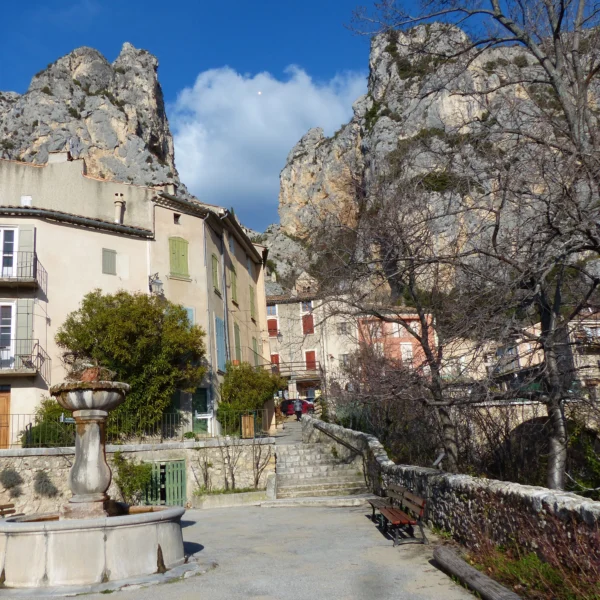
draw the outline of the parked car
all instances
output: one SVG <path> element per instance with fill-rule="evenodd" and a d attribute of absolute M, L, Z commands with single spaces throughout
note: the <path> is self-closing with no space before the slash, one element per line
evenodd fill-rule
<path fill-rule="evenodd" d="M 289 416 L 293 416 L 295 414 L 294 407 L 294 400 L 284 400 L 281 404 L 281 408 L 282 414 Z M 310 413 L 314 412 L 314 405 L 306 400 L 301 400 L 302 404 L 302 414 Z"/>

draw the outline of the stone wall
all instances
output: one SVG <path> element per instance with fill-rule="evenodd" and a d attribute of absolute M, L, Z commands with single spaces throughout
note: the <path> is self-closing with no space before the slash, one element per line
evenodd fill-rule
<path fill-rule="evenodd" d="M 254 464 L 256 457 L 265 468 L 260 477 L 258 489 L 265 489 L 268 473 L 275 473 L 275 447 L 273 437 L 256 440 L 241 440 L 233 438 L 217 438 L 199 442 L 177 442 L 173 443 L 107 446 L 107 459 L 111 467 L 113 454 L 119 450 L 126 458 L 141 462 L 157 462 L 182 459 L 186 461 L 187 484 L 186 489 L 188 502 L 190 506 L 196 490 L 207 482 L 210 488 L 214 490 L 232 486 L 231 470 L 234 476 L 236 488 L 254 488 Z M 68 485 L 68 476 L 74 457 L 74 448 L 0 449 L 0 504 L 14 503 L 18 512 L 35 513 L 56 511 L 71 495 Z M 15 470 L 21 482 L 7 489 L 1 484 L 9 470 Z M 108 493 L 113 498 L 121 500 L 120 493 L 113 480 Z"/>
<path fill-rule="evenodd" d="M 303 442 L 332 442 L 331 435 L 362 452 L 366 477 L 372 490 L 380 496 L 390 483 L 396 483 L 427 499 L 426 519 L 430 524 L 452 533 L 454 538 L 471 547 L 486 539 L 499 545 L 514 541 L 535 549 L 542 545 L 558 547 L 560 545 L 569 546 L 575 537 L 582 553 L 586 547 L 596 547 L 600 541 L 600 504 L 572 493 L 558 492 L 545 488 L 451 474 L 434 469 L 396 464 L 389 459 L 382 445 L 375 437 L 305 416 L 302 420 Z"/>

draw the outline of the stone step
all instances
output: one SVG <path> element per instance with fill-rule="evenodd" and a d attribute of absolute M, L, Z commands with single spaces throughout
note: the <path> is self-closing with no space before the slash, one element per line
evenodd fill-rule
<path fill-rule="evenodd" d="M 278 475 L 319 475 L 323 477 L 327 475 L 333 475 L 338 473 L 341 475 L 347 475 L 353 473 L 362 473 L 358 465 L 314 465 L 308 466 L 282 467 L 278 465 L 275 471 Z"/>
<path fill-rule="evenodd" d="M 292 445 L 284 446 L 276 446 L 276 452 L 279 453 L 289 455 L 303 454 L 312 452 L 331 451 L 332 446 L 327 445 L 323 444 L 317 444 L 313 445 L 291 446 Z"/>
<path fill-rule="evenodd" d="M 264 508 L 287 508 L 296 506 L 309 507 L 349 507 L 366 505 L 368 499 L 373 499 L 378 498 L 371 494 L 358 494 L 351 496 L 329 496 L 317 497 L 313 496 L 294 498 L 283 498 L 262 502 L 260 506 Z"/>
<path fill-rule="evenodd" d="M 292 464 L 316 462 L 342 464 L 350 464 L 330 454 L 318 454 L 320 455 L 296 456 L 291 456 L 287 457 L 277 456 L 276 459 L 278 463 Z"/>
<path fill-rule="evenodd" d="M 364 485 L 351 487 L 346 485 L 322 485 L 320 486 L 296 486 L 282 489 L 277 491 L 277 498 L 293 498 L 304 497 L 327 496 L 338 496 L 343 495 L 345 496 L 363 494 L 369 493 L 367 489 Z"/>
<path fill-rule="evenodd" d="M 277 487 L 282 488 L 303 485 L 344 484 L 350 484 L 365 485 L 365 481 L 363 475 L 348 474 L 350 475 L 337 475 L 321 477 L 308 474 L 302 474 L 303 478 L 296 475 L 277 475 Z"/>

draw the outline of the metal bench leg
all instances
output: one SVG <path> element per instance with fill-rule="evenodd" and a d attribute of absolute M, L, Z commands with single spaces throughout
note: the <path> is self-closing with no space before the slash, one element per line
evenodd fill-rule
<path fill-rule="evenodd" d="M 429 544 L 428 540 L 426 537 L 423 526 L 423 525 L 420 519 L 418 522 L 418 524 L 422 538 L 422 543 L 425 544 Z"/>

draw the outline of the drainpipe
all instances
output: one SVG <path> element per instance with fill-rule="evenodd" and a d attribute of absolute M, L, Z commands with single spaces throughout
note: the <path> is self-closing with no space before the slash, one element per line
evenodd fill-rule
<path fill-rule="evenodd" d="M 227 302 L 227 294 L 225 265 L 225 243 L 223 234 L 221 233 L 220 239 L 221 247 L 221 261 L 222 281 L 221 285 L 222 289 L 223 311 L 224 315 L 224 328 L 226 356 L 226 360 L 231 360 L 229 333 L 229 326 L 228 324 L 229 318 Z"/>
<path fill-rule="evenodd" d="M 206 239 L 207 235 L 206 226 L 206 222 L 210 214 L 206 212 L 205 216 L 201 217 L 203 224 L 204 257 L 204 263 L 206 276 L 207 292 L 206 298 L 207 302 L 207 306 L 208 338 L 208 342 L 206 345 L 210 368 L 210 395 L 213 396 L 212 390 L 213 386 L 213 373 L 214 375 L 213 363 L 212 340 L 214 339 L 213 332 L 213 325 L 210 312 L 210 295 L 207 290 L 210 290 L 210 280 L 208 271 L 207 252 L 207 243 Z M 209 398 L 213 407 L 213 419 L 212 426 L 215 427 L 215 423 L 214 398 Z M 210 433 L 215 433 L 215 431 Z"/>

